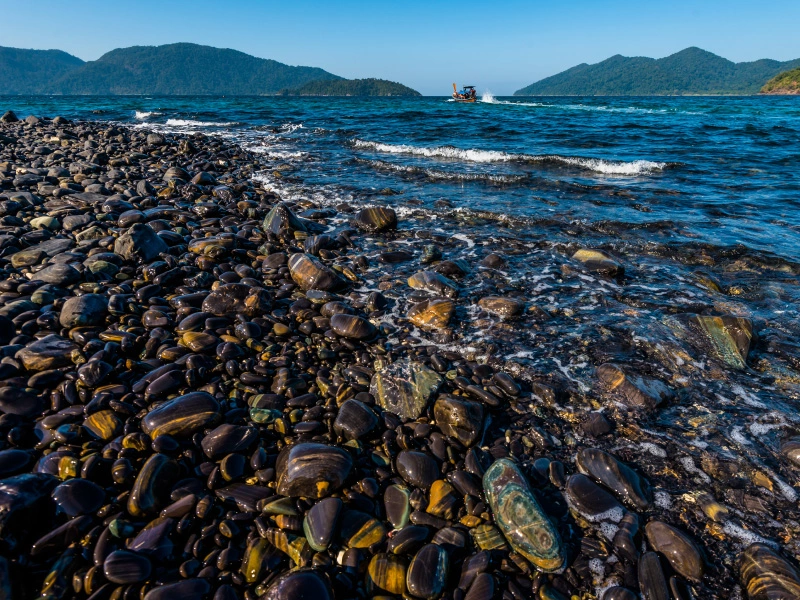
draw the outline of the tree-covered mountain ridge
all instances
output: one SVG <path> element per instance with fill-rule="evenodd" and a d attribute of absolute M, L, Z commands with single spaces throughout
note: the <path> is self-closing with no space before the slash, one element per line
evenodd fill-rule
<path fill-rule="evenodd" d="M 294 90 L 315 82 L 347 82 L 344 78 L 315 67 L 287 65 L 273 60 L 258 58 L 239 51 L 187 43 L 177 43 L 159 46 L 137 46 L 112 50 L 95 61 L 85 62 L 64 52 L 0 48 L 0 94 L 86 95 L 274 95 L 286 90 Z"/>
<path fill-rule="evenodd" d="M 779 74 L 767 82 L 759 93 L 771 95 L 800 95 L 800 67 Z"/>
<path fill-rule="evenodd" d="M 664 58 L 628 57 L 616 55 L 593 65 L 584 63 L 552 76 L 543 79 L 517 91 L 514 95 L 578 95 L 641 96 L 664 95 L 744 95 L 757 94 L 768 80 L 782 72 L 800 66 L 800 59 L 783 62 L 769 59 L 736 63 L 696 47 L 691 47 Z"/>

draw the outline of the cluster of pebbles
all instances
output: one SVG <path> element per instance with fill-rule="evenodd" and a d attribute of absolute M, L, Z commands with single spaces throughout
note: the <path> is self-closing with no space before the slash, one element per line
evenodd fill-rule
<path fill-rule="evenodd" d="M 541 330 L 553 315 L 503 288 L 504 252 L 489 252 L 473 265 L 448 255 L 452 240 L 401 220 L 389 207 L 318 206 L 309 201 L 285 202 L 259 182 L 260 158 L 239 147 L 200 135 L 172 136 L 111 125 L 5 114 L 0 132 L 0 598 L 293 599 L 392 597 L 467 600 L 596 598 L 610 600 L 748 597 L 753 600 L 799 598 L 796 496 L 776 473 L 800 463 L 800 439 L 784 438 L 778 467 L 751 468 L 723 453 L 705 452 L 695 485 L 665 456 L 619 442 L 646 440 L 661 411 L 687 401 L 674 382 L 617 361 L 593 365 L 596 389 L 588 394 L 553 373 L 534 376 L 460 350 L 472 343 L 461 331 L 488 322 L 500 338 L 525 323 Z M 746 370 L 756 338 L 753 320 L 735 315 L 686 313 L 669 318 L 674 342 L 724 372 Z M 621 281 L 625 267 L 606 251 L 576 247 L 567 255 L 562 273 Z M 469 277 L 484 279 L 495 294 L 467 294 Z M 779 543 L 761 535 L 784 531 Z"/>

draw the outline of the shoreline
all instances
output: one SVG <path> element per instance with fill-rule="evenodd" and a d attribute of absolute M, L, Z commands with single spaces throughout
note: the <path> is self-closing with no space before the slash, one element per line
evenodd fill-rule
<path fill-rule="evenodd" d="M 23 596 L 86 597 L 124 585 L 147 593 L 146 600 L 178 596 L 290 598 L 298 589 L 332 597 L 409 592 L 417 597 L 568 597 L 613 587 L 604 600 L 630 599 L 636 588 L 680 595 L 690 583 L 702 598 L 723 598 L 733 585 L 773 580 L 788 560 L 754 541 L 788 537 L 793 525 L 764 524 L 773 513 L 796 514 L 796 492 L 786 481 L 800 441 L 784 440 L 779 457 L 735 460 L 730 449 L 698 446 L 696 457 L 671 455 L 691 440 L 704 390 L 684 372 L 711 386 L 743 381 L 756 366 L 757 331 L 768 325 L 729 300 L 676 305 L 655 328 L 654 342 L 602 331 L 610 348 L 627 343 L 645 348 L 637 363 L 616 364 L 600 339 L 582 348 L 580 307 L 621 311 L 620 323 L 650 309 L 641 297 L 628 304 L 619 299 L 646 269 L 604 250 L 575 246 L 541 251 L 513 240 L 513 230 L 463 241 L 457 223 L 439 232 L 388 207 L 322 206 L 303 199 L 286 204 L 256 176 L 277 164 L 211 136 L 154 133 L 106 122 L 32 121 L 0 124 L 3 228 L 0 232 L 0 336 L 4 345 L 0 389 L 3 497 L 6 583 Z M 515 260 L 544 264 L 541 274 L 574 282 L 575 305 L 568 309 L 531 302 L 532 290 L 507 276 Z M 559 366 L 551 372 L 489 351 L 506 343 L 549 353 Z M 789 557 L 799 555 L 796 540 L 780 546 Z M 740 573 L 736 563 L 754 557 L 755 566 Z M 530 527 L 539 537 L 512 534 Z M 502 495 L 516 481 L 518 496 Z M 766 517 L 749 510 L 758 500 Z M 583 372 L 595 372 L 588 390 Z M 588 277 L 590 293 L 577 288 Z"/>

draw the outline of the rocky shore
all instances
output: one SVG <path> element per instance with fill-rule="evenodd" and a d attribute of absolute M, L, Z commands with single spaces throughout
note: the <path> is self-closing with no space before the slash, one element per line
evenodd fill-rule
<path fill-rule="evenodd" d="M 630 320 L 653 308 L 644 299 L 622 305 L 615 295 L 630 274 L 623 259 L 593 247 L 562 248 L 555 271 L 574 287 L 575 309 L 549 309 L 527 301 L 538 282 L 510 283 L 506 270 L 533 248 L 499 239 L 484 245 L 473 263 L 458 257 L 456 231 L 438 232 L 385 206 L 325 205 L 279 197 L 259 174 L 285 177 L 254 152 L 205 135 L 169 135 L 107 123 L 17 117 L 7 112 L 0 125 L 0 598 L 293 599 L 396 597 L 466 600 L 598 598 L 604 600 L 719 598 L 784 599 L 800 597 L 797 481 L 800 442 L 792 425 L 767 445 L 741 452 L 715 440 L 713 418 L 725 412 L 715 384 L 742 390 L 739 402 L 750 400 L 739 379 L 756 379 L 789 404 L 796 376 L 776 369 L 795 360 L 792 346 L 760 332 L 759 320 L 696 301 L 651 325 L 655 343 L 595 325 L 592 344 L 561 327 L 559 319 L 579 323 L 579 310 L 615 310 Z M 493 352 L 521 330 L 539 335 L 555 358 L 580 356 L 593 375 L 591 388 L 561 372 L 537 372 Z M 591 299 L 578 293 L 580 280 L 597 282 Z M 637 345 L 640 360 L 612 360 Z M 756 362 L 753 351 L 776 357 L 771 367 Z M 703 288 L 720 294 L 721 284 L 708 275 Z M 704 428 L 713 442 L 697 440 Z"/>

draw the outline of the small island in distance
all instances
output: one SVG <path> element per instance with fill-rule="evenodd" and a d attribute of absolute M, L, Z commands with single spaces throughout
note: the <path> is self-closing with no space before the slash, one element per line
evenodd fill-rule
<path fill-rule="evenodd" d="M 800 95 L 800 67 L 780 74 L 768 81 L 761 90 L 760 94 L 773 95 Z"/>

